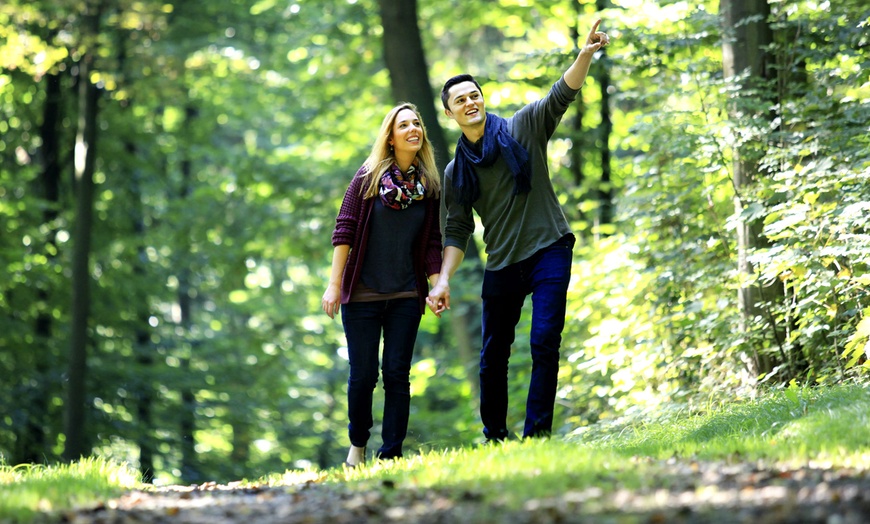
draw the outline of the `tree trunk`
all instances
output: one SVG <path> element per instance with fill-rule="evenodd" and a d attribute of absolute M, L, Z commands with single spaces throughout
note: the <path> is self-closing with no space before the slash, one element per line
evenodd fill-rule
<path fill-rule="evenodd" d="M 154 362 L 152 354 L 151 335 L 149 324 L 150 313 L 146 293 L 137 292 L 135 303 L 137 323 L 135 334 L 134 354 L 136 365 L 133 392 L 138 422 L 136 441 L 139 448 L 139 469 L 145 483 L 153 481 L 154 467 L 155 443 L 152 413 L 154 394 L 150 377 Z M 145 233 L 145 224 L 141 190 L 139 186 L 140 171 L 135 167 L 131 174 L 131 181 L 130 201 L 132 205 L 131 218 L 133 231 L 136 235 L 137 255 L 133 265 L 133 273 L 138 280 L 143 281 L 147 280 L 146 263 L 147 259 L 146 250 L 143 240 Z M 128 139 L 125 143 L 125 150 L 130 159 L 136 157 L 136 145 Z"/>
<path fill-rule="evenodd" d="M 182 407 L 180 428 L 181 444 L 182 477 L 185 481 L 194 482 L 201 480 L 195 446 L 196 414 L 196 400 L 192 387 L 185 383 L 181 390 Z M 178 277 L 178 299 L 182 332 L 186 334 L 187 339 L 179 342 L 186 347 L 180 361 L 182 370 L 185 376 L 190 376 L 190 359 L 196 348 L 195 341 L 190 339 L 190 328 L 193 322 L 192 313 L 192 305 L 189 263 L 190 251 L 184 253 L 180 262 L 181 268 Z M 182 184 L 180 198 L 183 202 L 188 199 L 191 193 L 192 163 L 191 156 L 188 152 L 181 164 Z M 190 126 L 199 113 L 193 106 L 187 105 L 185 115 L 185 135 L 190 136 Z M 190 150 L 190 144 L 186 147 Z"/>
<path fill-rule="evenodd" d="M 378 0 L 383 29 L 383 43 L 384 61 L 390 73 L 392 96 L 396 103 L 407 101 L 416 105 L 420 112 L 436 154 L 436 161 L 441 174 L 448 162 L 448 146 L 438 119 L 438 111 L 433 103 L 434 98 L 418 24 L 417 0 Z"/>
<path fill-rule="evenodd" d="M 582 192 L 585 181 L 585 176 L 583 166 L 583 153 L 585 146 L 583 130 L 583 120 L 585 109 L 582 93 L 580 93 L 573 105 L 577 110 L 571 122 L 571 133 L 572 147 L 570 151 L 571 165 L 570 169 L 575 187 L 579 190 L 575 205 L 577 212 L 576 218 L 581 221 L 586 219 L 586 215 L 583 211 L 582 204 L 584 197 Z M 575 21 L 571 28 L 572 38 L 575 44 L 575 51 L 578 52 L 586 37 L 579 27 L 579 21 L 583 12 L 581 0 L 574 0 L 573 5 L 575 13 Z"/>
<path fill-rule="evenodd" d="M 149 324 L 150 312 L 147 293 L 136 287 L 134 306 L 137 319 L 133 352 L 136 365 L 134 375 L 132 391 L 138 423 L 135 440 L 139 449 L 139 469 L 143 482 L 152 483 L 154 474 L 154 457 L 156 450 L 152 413 L 155 394 L 152 385 L 151 374 L 154 363 L 151 341 L 151 329 Z M 143 282 L 148 280 L 146 247 L 144 238 L 146 231 L 145 214 L 140 181 L 142 174 L 138 166 L 130 169 L 130 189 L 128 198 L 130 203 L 130 219 L 136 243 L 136 257 L 133 261 L 133 274 L 138 281 Z M 116 44 L 118 51 L 118 69 L 121 73 L 121 81 L 127 83 L 128 73 L 127 48 L 129 41 L 129 34 L 119 30 L 116 34 Z M 138 154 L 136 142 L 129 137 L 124 137 L 124 150 L 128 159 L 136 159 Z M 134 100 L 128 99 L 126 104 L 122 104 L 122 109 L 128 118 L 133 118 Z"/>
<path fill-rule="evenodd" d="M 733 119 L 739 113 L 748 111 L 747 99 L 755 104 L 762 100 L 768 111 L 755 111 L 750 113 L 756 119 L 770 120 L 774 100 L 765 84 L 775 73 L 772 58 L 767 49 L 773 41 L 773 34 L 769 24 L 770 8 L 766 0 L 721 0 L 720 13 L 724 27 L 723 52 L 723 67 L 725 79 L 736 81 L 738 85 L 737 94 L 729 104 L 729 111 Z M 748 220 L 743 217 L 748 197 L 760 175 L 758 161 L 764 149 L 756 140 L 738 146 L 734 153 L 733 176 L 736 194 L 734 199 L 735 213 L 740 218 L 737 229 L 738 259 L 738 270 L 743 283 L 738 291 L 738 301 L 742 316 L 740 329 L 744 332 L 750 332 L 753 319 L 768 317 L 761 305 L 765 291 L 775 292 L 761 288 L 754 274 L 754 266 L 748 259 L 752 252 L 768 245 L 762 234 L 762 223 L 758 220 Z M 754 346 L 751 355 L 747 355 L 749 381 L 772 370 L 774 366 L 771 354 L 760 353 Z"/>
<path fill-rule="evenodd" d="M 323 387 L 325 396 L 328 400 L 323 413 L 325 420 L 333 420 L 338 406 L 336 399 L 343 394 L 343 387 L 347 380 L 342 375 L 335 367 L 324 374 L 324 383 Z M 327 432 L 322 436 L 316 449 L 317 465 L 322 470 L 326 470 L 334 464 L 330 451 L 336 447 L 336 439 L 335 434 L 331 432 Z M 332 353 L 335 354 L 338 348 L 334 347 Z"/>
<path fill-rule="evenodd" d="M 442 106 L 433 104 L 434 97 L 428 74 L 428 70 L 419 29 L 416 0 L 378 0 L 383 28 L 383 46 L 385 63 L 390 73 L 392 96 L 396 102 L 407 101 L 415 104 L 420 112 L 436 154 L 436 160 L 439 171 L 442 175 L 448 162 L 448 146 L 438 118 Z M 479 309 L 475 304 L 469 304 L 461 314 L 454 313 L 450 318 L 458 353 L 463 362 L 476 361 L 478 352 L 473 341 L 478 340 L 479 332 L 472 327 L 478 325 Z M 474 271 L 463 274 L 469 278 L 454 279 L 455 284 L 479 288 L 482 281 L 479 250 L 472 237 L 465 254 L 466 264 L 474 266 Z M 476 374 L 468 376 L 473 388 L 477 388 Z"/>
<path fill-rule="evenodd" d="M 92 6 L 88 6 L 84 19 L 86 50 L 78 65 L 79 99 L 78 128 L 75 149 L 76 215 L 73 240 L 72 271 L 72 307 L 66 402 L 64 460 L 73 461 L 89 453 L 89 446 L 86 434 L 86 386 L 88 327 L 90 303 L 90 250 L 92 226 L 94 184 L 93 179 L 96 157 L 98 89 L 89 79 L 97 52 L 97 35 L 99 31 L 100 12 Z"/>
<path fill-rule="evenodd" d="M 149 377 L 153 364 L 149 332 L 143 327 L 136 329 L 136 341 L 135 350 L 137 367 L 139 374 L 135 382 L 137 386 L 135 393 L 136 413 L 139 422 L 136 439 L 139 449 L 139 468 L 143 482 L 148 483 L 153 482 L 154 468 L 155 443 L 153 422 L 152 418 L 154 394 Z M 138 318 L 141 326 L 147 326 L 148 318 L 141 315 Z M 139 272 L 138 265 L 135 274 L 144 276 L 143 272 Z M 143 249 L 139 257 L 144 255 Z"/>
<path fill-rule="evenodd" d="M 601 143 L 600 152 L 601 170 L 601 176 L 598 193 L 599 207 L 598 221 L 600 226 L 613 224 L 613 199 L 614 193 L 611 175 L 611 152 L 609 148 L 609 142 L 612 131 L 612 124 L 609 106 L 609 90 L 610 84 L 609 65 L 606 54 L 606 48 L 602 48 L 599 52 L 601 55 L 596 65 L 596 72 L 595 76 L 600 88 L 601 101 L 600 114 L 600 132 L 599 136 Z M 599 12 L 603 11 L 609 7 L 607 0 L 597 0 L 596 7 Z M 599 229 L 599 235 L 606 236 L 610 235 L 609 228 Z"/>
<path fill-rule="evenodd" d="M 27 386 L 29 403 L 28 417 L 23 434 L 17 439 L 19 443 L 13 463 L 41 463 L 48 454 L 46 429 L 50 402 L 49 373 L 55 356 L 52 342 L 53 320 L 45 305 L 36 318 L 35 327 L 36 346 L 33 352 L 35 375 L 35 387 Z M 59 124 L 61 113 L 61 86 L 59 74 L 48 74 L 44 78 L 46 96 L 40 133 L 42 141 L 41 154 L 42 170 L 40 180 L 42 197 L 45 201 L 46 207 L 43 213 L 43 222 L 51 227 L 46 239 L 46 256 L 53 261 L 56 257 L 56 227 L 53 223 L 57 217 L 60 191 L 59 138 Z M 48 289 L 40 288 L 37 292 L 40 303 L 48 305 L 51 298 Z"/>

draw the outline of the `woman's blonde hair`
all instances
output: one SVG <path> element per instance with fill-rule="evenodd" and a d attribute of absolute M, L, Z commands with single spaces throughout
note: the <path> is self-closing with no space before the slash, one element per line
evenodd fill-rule
<path fill-rule="evenodd" d="M 405 109 L 410 109 L 415 113 L 420 122 L 422 130 L 422 145 L 416 156 L 418 167 L 422 169 L 422 182 L 426 190 L 426 197 L 438 197 L 440 193 L 440 178 L 435 162 L 434 151 L 420 113 L 414 104 L 405 102 L 393 107 L 384 118 L 370 154 L 364 163 L 365 170 L 361 176 L 367 178 L 366 183 L 363 184 L 362 193 L 365 198 L 373 198 L 379 194 L 379 183 L 382 175 L 396 160 L 393 149 L 389 142 L 398 113 Z"/>

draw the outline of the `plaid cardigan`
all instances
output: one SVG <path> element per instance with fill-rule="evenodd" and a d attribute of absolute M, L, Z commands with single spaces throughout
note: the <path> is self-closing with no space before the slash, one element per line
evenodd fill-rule
<path fill-rule="evenodd" d="M 342 277 L 340 303 L 345 304 L 349 302 L 350 296 L 359 279 L 368 239 L 371 213 L 374 202 L 380 202 L 378 198 L 365 198 L 361 195 L 364 180 L 365 168 L 358 169 L 346 192 L 336 219 L 336 225 L 332 237 L 332 245 L 350 245 L 351 247 Z M 423 225 L 413 245 L 412 255 L 418 298 L 422 315 L 426 308 L 425 300 L 429 293 L 428 276 L 440 272 L 442 260 L 442 241 L 440 227 L 440 199 L 427 197 L 423 202 L 427 206 Z"/>

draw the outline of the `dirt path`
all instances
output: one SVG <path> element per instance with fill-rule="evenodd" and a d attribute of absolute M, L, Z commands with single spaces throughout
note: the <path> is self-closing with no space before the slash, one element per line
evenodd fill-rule
<path fill-rule="evenodd" d="M 867 471 L 811 469 L 783 470 L 763 469 L 751 464 L 691 463 L 664 463 L 666 473 L 647 480 L 649 485 L 633 490 L 622 488 L 602 490 L 597 488 L 564 493 L 552 498 L 525 500 L 519 509 L 510 509 L 505 501 L 509 497 L 522 498 L 522 494 L 509 494 L 500 502 L 486 501 L 479 493 L 398 488 L 387 483 L 374 490 L 355 493 L 342 485 L 313 483 L 277 488 L 208 484 L 186 487 L 175 486 L 146 492 L 132 492 L 103 506 L 53 517 L 45 516 L 45 522 L 65 522 L 77 524 L 140 523 L 264 524 L 421 523 L 496 523 L 519 524 L 546 523 L 781 523 L 862 524 L 870 522 L 870 476 Z"/>

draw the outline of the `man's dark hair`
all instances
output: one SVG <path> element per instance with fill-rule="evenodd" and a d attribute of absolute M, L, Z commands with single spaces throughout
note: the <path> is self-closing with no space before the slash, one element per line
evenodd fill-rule
<path fill-rule="evenodd" d="M 442 103 L 445 109 L 449 109 L 448 103 L 449 91 L 453 86 L 463 82 L 473 82 L 482 95 L 482 89 L 479 84 L 471 74 L 460 74 L 448 79 L 441 91 L 441 97 Z"/>

